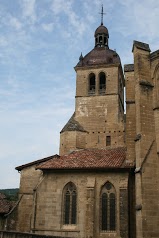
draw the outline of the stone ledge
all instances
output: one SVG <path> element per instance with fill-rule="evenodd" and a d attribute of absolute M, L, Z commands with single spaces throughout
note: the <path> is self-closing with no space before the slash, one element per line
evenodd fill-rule
<path fill-rule="evenodd" d="M 148 81 L 146 80 L 142 80 L 138 82 L 140 83 L 139 84 L 142 86 L 148 87 L 149 88 L 153 88 L 155 86 Z"/>
<path fill-rule="evenodd" d="M 151 60 L 156 60 L 154 59 L 159 58 L 159 50 L 156 51 L 150 54 Z"/>
<path fill-rule="evenodd" d="M 128 100 L 127 99 L 126 104 L 135 104 L 135 100 Z"/>
<path fill-rule="evenodd" d="M 149 51 L 150 52 L 151 51 L 149 45 L 149 44 L 137 41 L 134 40 L 132 52 L 134 50 L 134 46 L 135 47 L 142 50 Z"/>

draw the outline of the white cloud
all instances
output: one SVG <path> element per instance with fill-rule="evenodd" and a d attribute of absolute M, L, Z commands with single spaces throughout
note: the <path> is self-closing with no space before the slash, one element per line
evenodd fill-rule
<path fill-rule="evenodd" d="M 47 32 L 52 32 L 54 28 L 54 23 L 47 23 L 49 24 L 43 23 L 42 26 L 43 30 L 45 30 Z"/>
<path fill-rule="evenodd" d="M 23 17 L 27 19 L 29 22 L 34 23 L 36 20 L 36 14 L 35 10 L 36 0 L 20 0 L 21 5 L 22 7 L 22 11 Z"/>
<path fill-rule="evenodd" d="M 144 38 L 150 41 L 154 38 L 158 37 L 158 28 L 159 14 L 158 16 L 159 9 L 159 5 L 157 1 L 151 0 L 153 1 L 145 0 L 141 2 L 129 0 L 126 1 L 122 1 L 122 2 L 119 1 L 123 7 L 124 14 L 122 14 L 121 19 L 119 22 L 118 27 L 120 28 L 116 29 L 118 28 L 115 29 L 119 31 L 126 37 L 130 35 L 135 35 L 137 39 L 138 38 Z"/>
<path fill-rule="evenodd" d="M 63 14 L 67 17 L 68 21 L 68 25 L 71 25 L 73 33 L 74 34 L 78 33 L 79 35 L 83 35 L 86 29 L 86 25 L 87 25 L 80 16 L 76 13 L 75 12 L 73 7 L 74 7 L 75 2 L 72 0 L 64 1 L 66 0 L 53 0 L 51 9 L 55 15 Z M 69 29 L 66 30 L 69 31 Z M 76 36 L 77 38 L 77 35 Z"/>
<path fill-rule="evenodd" d="M 52 2 L 52 6 L 51 8 L 54 14 L 57 15 L 62 12 L 67 12 L 71 10 L 69 9 L 72 9 L 73 0 L 67 0 L 69 1 L 61 0 L 53 0 Z"/>
<path fill-rule="evenodd" d="M 22 24 L 21 23 L 17 18 L 10 16 L 10 18 L 9 22 L 10 26 L 14 27 L 16 30 L 20 30 L 22 28 Z"/>
<path fill-rule="evenodd" d="M 16 17 L 14 16 L 9 12 L 8 12 L 4 9 L 2 10 L 0 10 L 0 14 L 1 18 L 0 25 L 2 28 L 2 30 L 4 26 L 7 27 L 11 28 L 9 29 L 12 30 L 20 30 L 22 28 L 22 24 L 20 20 Z"/>
<path fill-rule="evenodd" d="M 0 36 L 0 47 L 6 47 L 8 44 L 8 42 L 5 36 L 1 35 L 3 36 Z"/>

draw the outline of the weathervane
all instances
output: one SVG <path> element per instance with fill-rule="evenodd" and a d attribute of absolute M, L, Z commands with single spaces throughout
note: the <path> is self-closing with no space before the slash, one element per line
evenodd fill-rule
<path fill-rule="evenodd" d="M 103 15 L 107 13 L 104 13 L 103 10 L 103 5 L 102 3 L 102 8 L 101 13 L 98 14 L 101 14 L 101 25 L 103 25 Z"/>

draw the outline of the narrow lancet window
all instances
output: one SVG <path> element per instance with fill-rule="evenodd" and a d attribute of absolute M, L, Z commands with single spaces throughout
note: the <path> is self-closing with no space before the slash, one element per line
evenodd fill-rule
<path fill-rule="evenodd" d="M 110 193 L 109 197 L 110 207 L 110 218 L 109 219 L 110 223 L 110 227 L 109 227 L 111 231 L 115 230 L 115 194 L 114 193 Z"/>
<path fill-rule="evenodd" d="M 107 219 L 104 219 L 108 216 L 107 212 L 108 214 L 107 206 L 108 208 L 108 197 L 107 193 L 103 193 L 102 196 L 102 225 L 101 223 L 102 227 L 102 230 L 107 230 L 108 226 Z"/>
<path fill-rule="evenodd" d="M 106 78 L 105 73 L 101 72 L 99 75 L 99 94 L 105 94 L 106 90 Z"/>
<path fill-rule="evenodd" d="M 91 73 L 89 76 L 89 87 L 88 94 L 91 95 L 95 94 L 95 85 L 96 87 L 95 83 L 96 85 L 95 78 L 95 74 Z"/>
<path fill-rule="evenodd" d="M 65 194 L 65 218 L 64 221 L 65 219 L 64 223 L 66 224 L 69 224 L 69 220 L 70 206 L 70 193 L 68 189 Z"/>

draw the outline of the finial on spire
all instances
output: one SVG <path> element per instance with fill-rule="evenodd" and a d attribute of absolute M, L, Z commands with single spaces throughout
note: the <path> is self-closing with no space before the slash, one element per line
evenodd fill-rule
<path fill-rule="evenodd" d="M 83 60 L 83 56 L 81 51 L 81 54 L 79 58 L 79 61 Z"/>
<path fill-rule="evenodd" d="M 101 13 L 98 14 L 101 14 L 101 25 L 103 25 L 103 15 L 107 13 L 104 13 L 103 10 L 103 5 L 102 3 L 102 8 Z"/>

